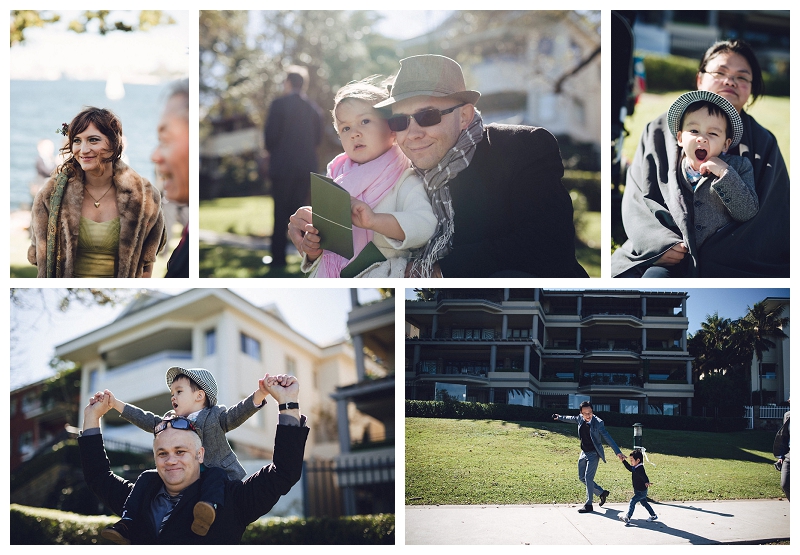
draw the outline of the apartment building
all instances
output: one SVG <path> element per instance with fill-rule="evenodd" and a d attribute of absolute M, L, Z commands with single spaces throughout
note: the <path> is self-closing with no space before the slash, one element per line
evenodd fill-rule
<path fill-rule="evenodd" d="M 687 293 L 608 290 L 503 289 L 441 289 L 426 295 L 426 300 L 406 301 L 406 399 L 441 399 L 445 394 L 463 401 L 517 404 L 556 409 L 575 408 L 584 400 L 591 400 L 596 411 L 618 411 L 623 413 L 689 415 L 693 408 L 692 359 L 687 350 Z"/>

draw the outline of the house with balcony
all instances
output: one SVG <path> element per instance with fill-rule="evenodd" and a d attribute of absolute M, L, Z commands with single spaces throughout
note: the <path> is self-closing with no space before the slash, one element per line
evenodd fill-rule
<path fill-rule="evenodd" d="M 687 340 L 686 293 L 603 290 L 505 289 L 438 289 L 431 300 L 406 301 L 406 399 L 441 399 L 445 393 L 456 400 L 516 404 L 556 409 L 577 408 L 582 401 L 590 400 L 597 411 L 616 411 L 625 413 L 691 415 L 694 389 Z"/>
<path fill-rule="evenodd" d="M 275 307 L 259 308 L 227 289 L 194 289 L 175 295 L 147 291 L 132 301 L 112 323 L 58 346 L 56 356 L 81 364 L 82 370 L 80 399 L 86 399 L 95 391 L 109 389 L 121 400 L 157 414 L 164 414 L 170 407 L 170 394 L 165 381 L 165 372 L 172 366 L 208 368 L 218 383 L 218 403 L 230 407 L 249 395 L 258 387 L 257 380 L 267 374 L 287 373 L 296 375 L 302 385 L 299 400 L 302 411 L 312 423 L 305 453 L 306 460 L 328 460 L 340 455 L 335 416 L 337 405 L 331 396 L 338 386 L 356 382 L 356 357 L 351 343 L 344 339 L 327 347 L 317 345 L 291 328 Z M 268 406 L 226 436 L 249 474 L 271 460 L 278 414 L 274 400 L 268 399 Z M 112 409 L 103 420 L 105 439 L 138 447 L 152 448 L 152 436 L 129 424 Z M 299 485 L 270 514 L 303 514 L 303 488 Z"/>
<path fill-rule="evenodd" d="M 395 301 L 392 297 L 368 304 L 359 303 L 356 290 L 351 290 L 352 310 L 348 317 L 348 329 L 356 353 L 364 353 L 356 358 L 356 381 L 340 386 L 330 395 L 337 405 L 337 422 L 340 454 L 335 459 L 336 475 L 342 498 L 343 515 L 393 513 L 395 509 L 395 362 Z"/>

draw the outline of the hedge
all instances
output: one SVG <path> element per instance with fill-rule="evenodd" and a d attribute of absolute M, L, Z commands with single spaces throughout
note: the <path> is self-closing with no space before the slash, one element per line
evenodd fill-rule
<path fill-rule="evenodd" d="M 406 400 L 406 417 L 466 419 L 484 419 L 514 421 L 551 422 L 553 410 L 516 405 L 446 401 L 422 401 Z M 629 427 L 638 422 L 651 429 L 716 432 L 733 432 L 745 430 L 746 422 L 744 418 L 712 418 L 685 416 L 674 416 L 639 414 L 627 414 L 612 412 L 597 413 L 607 426 Z M 570 410 L 570 414 L 577 414 L 577 411 Z"/>
<path fill-rule="evenodd" d="M 391 545 L 395 544 L 395 514 L 381 514 L 334 518 L 277 518 L 258 521 L 247 527 L 242 539 L 242 544 L 300 544 L 331 545 L 378 544 Z M 102 529 L 116 522 L 119 518 L 107 516 L 90 516 L 12 504 L 10 508 L 10 544 L 15 545 L 23 544 L 32 545 L 78 545 L 111 544 L 99 536 Z"/>
<path fill-rule="evenodd" d="M 700 60 L 671 55 L 661 56 L 649 54 L 644 56 L 644 61 L 647 91 L 654 92 L 665 92 L 691 90 L 696 89 L 696 77 Z M 790 96 L 789 76 L 774 75 L 764 72 L 762 67 L 762 73 L 765 85 L 765 94 L 769 96 Z M 637 55 L 643 54 L 637 51 Z"/>

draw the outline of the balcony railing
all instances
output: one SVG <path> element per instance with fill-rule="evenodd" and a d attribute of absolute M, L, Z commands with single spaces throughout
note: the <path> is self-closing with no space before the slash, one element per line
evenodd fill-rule
<path fill-rule="evenodd" d="M 600 351 L 627 351 L 641 353 L 641 344 L 634 340 L 616 340 L 612 341 L 590 340 L 586 340 L 581 343 L 581 352 Z"/>
<path fill-rule="evenodd" d="M 613 373 L 594 373 L 590 374 L 584 374 L 579 381 L 579 386 L 601 385 L 610 386 L 618 386 L 623 387 L 625 386 L 640 387 L 644 386 L 642 378 L 635 374 Z"/>

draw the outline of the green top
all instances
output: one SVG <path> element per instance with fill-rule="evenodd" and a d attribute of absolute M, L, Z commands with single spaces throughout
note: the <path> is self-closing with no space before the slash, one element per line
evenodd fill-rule
<path fill-rule="evenodd" d="M 116 277 L 120 230 L 120 217 L 104 222 L 96 222 L 81 216 L 77 252 L 74 267 L 74 276 L 82 278 Z"/>

